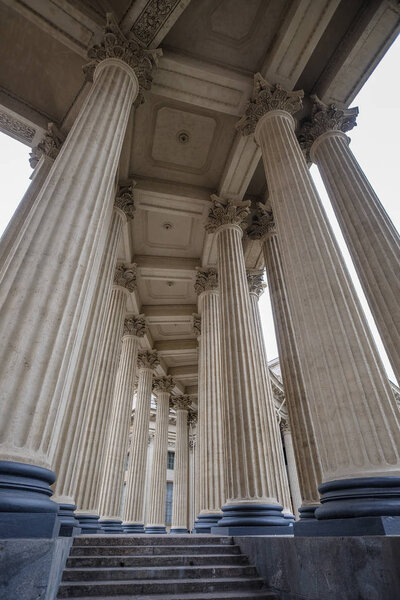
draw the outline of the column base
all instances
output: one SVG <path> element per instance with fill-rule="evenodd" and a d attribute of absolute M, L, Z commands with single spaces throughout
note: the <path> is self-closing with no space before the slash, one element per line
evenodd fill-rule
<path fill-rule="evenodd" d="M 122 528 L 123 526 L 123 532 L 127 534 L 144 534 L 145 532 L 144 526 L 143 524 L 135 523 L 123 523 Z"/>
<path fill-rule="evenodd" d="M 122 525 L 122 520 L 102 519 L 103 520 L 99 520 L 99 524 L 101 527 L 103 531 L 103 533 L 110 534 L 117 534 L 124 533 L 124 531 Z"/>
<path fill-rule="evenodd" d="M 238 504 L 236 505 L 226 505 L 222 507 L 222 517 L 217 524 L 218 527 L 253 527 L 276 526 L 289 527 L 289 522 L 282 513 L 283 507 L 277 504 Z"/>
<path fill-rule="evenodd" d="M 170 533 L 171 534 L 187 534 L 189 533 L 187 529 L 185 528 L 171 528 Z"/>
<path fill-rule="evenodd" d="M 283 513 L 283 518 L 289 522 L 294 522 L 295 520 L 295 518 L 293 514 L 289 513 Z"/>
<path fill-rule="evenodd" d="M 319 504 L 314 504 L 316 505 L 301 506 L 299 509 L 300 520 L 315 519 L 315 510 L 321 505 Z"/>
<path fill-rule="evenodd" d="M 164 526 L 150 526 L 145 528 L 145 533 L 148 534 L 166 534 L 166 527 Z"/>
<path fill-rule="evenodd" d="M 78 520 L 75 515 L 76 505 L 72 504 L 59 503 L 59 510 L 58 515 L 60 524 L 59 537 L 73 537 L 81 533 L 81 527 Z"/>
<path fill-rule="evenodd" d="M 217 526 L 218 521 L 222 518 L 222 514 L 210 513 L 212 514 L 199 514 L 194 524 L 193 533 L 200 534 L 204 534 L 211 533 L 211 528 Z"/>
<path fill-rule="evenodd" d="M 293 527 L 295 537 L 330 537 L 363 536 L 400 536 L 400 517 L 381 516 L 375 517 L 361 517 L 338 519 L 328 519 L 324 520 L 314 519 L 307 519 L 296 522 Z"/>
<path fill-rule="evenodd" d="M 102 527 L 99 522 L 99 516 L 92 514 L 77 514 L 76 516 L 79 522 L 81 529 L 81 533 L 86 535 L 89 534 L 99 534 L 103 533 Z"/>
<path fill-rule="evenodd" d="M 57 536 L 59 531 L 58 504 L 50 500 L 53 493 L 50 487 L 57 477 L 51 470 L 29 464 L 11 461 L 0 461 L 0 538 L 53 538 Z"/>

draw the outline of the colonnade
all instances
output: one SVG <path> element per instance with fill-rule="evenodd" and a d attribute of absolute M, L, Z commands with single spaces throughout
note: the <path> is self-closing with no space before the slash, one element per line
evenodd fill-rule
<path fill-rule="evenodd" d="M 369 328 L 313 183 L 303 150 L 320 168 L 394 370 L 399 373 L 400 333 L 400 239 L 350 150 L 345 132 L 354 125 L 355 112 L 326 107 L 315 97 L 311 118 L 302 124 L 297 140 L 293 115 L 302 108 L 302 91 L 288 92 L 256 75 L 253 95 L 237 128 L 245 135 L 253 135 L 260 147 L 270 196 L 270 206 L 261 205 L 251 214 L 249 200 L 213 195 L 205 230 L 216 237 L 217 266 L 198 270 L 195 285 L 200 300 L 196 321 L 199 343 L 198 510 L 195 531 L 217 531 L 222 534 L 292 533 L 293 513 L 261 331 L 258 297 L 262 287 L 259 273 L 246 273 L 242 242 L 243 229 L 261 241 L 270 289 L 298 474 L 297 502 L 301 501 L 298 534 L 369 533 L 378 520 L 385 531 L 385 518 L 400 532 L 400 442 L 399 413 Z M 0 331 L 3 342 L 0 357 L 1 394 L 0 417 L 0 536 L 49 537 L 56 535 L 59 513 L 66 532 L 80 525 L 84 531 L 165 533 L 164 511 L 169 403 L 177 412 L 176 475 L 172 532 L 183 532 L 187 527 L 188 419 L 190 400 L 186 395 L 171 396 L 175 384 L 170 375 L 160 375 L 157 352 L 139 349 L 145 330 L 145 316 L 127 314 L 127 298 L 137 285 L 135 264 L 116 264 L 117 250 L 123 224 L 133 217 L 133 185 L 114 186 L 131 104 L 143 100 L 143 91 L 149 89 L 158 51 L 146 50 L 124 37 L 109 16 L 104 41 L 90 50 L 87 71 L 94 82 L 71 130 L 43 180 L 9 229 L 1 253 Z M 151 392 L 156 394 L 157 412 L 147 522 L 143 520 L 144 484 Z M 139 380 L 123 519 L 119 504 L 128 443 L 130 410 L 136 373 Z M 56 479 L 53 501 L 50 488 Z M 292 489 L 296 479 L 289 472 Z"/>

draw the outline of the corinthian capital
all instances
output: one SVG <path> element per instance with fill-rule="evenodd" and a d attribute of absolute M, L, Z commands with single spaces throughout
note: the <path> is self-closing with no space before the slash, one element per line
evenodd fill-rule
<path fill-rule="evenodd" d="M 260 239 L 264 238 L 267 234 L 276 232 L 276 228 L 272 210 L 268 208 L 262 203 L 258 203 L 256 209 L 253 214 L 253 220 L 251 224 L 246 231 L 249 238 L 254 239 Z"/>
<path fill-rule="evenodd" d="M 175 387 L 175 383 L 171 375 L 167 375 L 169 376 L 163 376 L 155 378 L 153 382 L 153 391 L 154 391 L 156 395 L 157 393 L 164 392 L 171 393 L 174 387 Z"/>
<path fill-rule="evenodd" d="M 195 283 L 194 288 L 197 295 L 200 295 L 202 292 L 207 291 L 218 289 L 218 274 L 215 268 L 198 268 L 197 270 Z"/>
<path fill-rule="evenodd" d="M 249 292 L 255 294 L 259 297 L 262 295 L 266 286 L 263 276 L 263 271 L 252 271 L 248 270 L 247 273 L 247 279 L 249 290 Z"/>
<path fill-rule="evenodd" d="M 157 350 L 146 350 L 138 353 L 138 357 L 137 362 L 139 369 L 150 369 L 154 370 L 160 363 L 158 356 Z"/>
<path fill-rule="evenodd" d="M 104 29 L 104 37 L 100 44 L 93 45 L 88 51 L 88 58 L 91 59 L 89 63 L 83 67 L 85 74 L 92 79 L 96 65 L 107 58 L 115 58 L 123 61 L 129 65 L 135 72 L 139 82 L 140 90 L 138 98 L 139 103 L 143 102 L 143 90 L 150 90 L 152 79 L 152 67 L 158 65 L 158 57 L 162 55 L 162 49 L 148 49 L 135 40 L 131 34 L 124 35 L 120 29 L 115 18 L 112 13 L 107 13 L 107 17 L 106 25 Z"/>
<path fill-rule="evenodd" d="M 137 278 L 136 270 L 136 266 L 137 265 L 133 264 L 128 266 L 122 265 L 117 265 L 114 275 L 114 285 L 123 287 L 127 289 L 131 294 L 136 288 L 136 276 Z"/>
<path fill-rule="evenodd" d="M 205 226 L 206 231 L 209 233 L 213 233 L 219 229 L 222 225 L 237 225 L 245 229 L 245 220 L 250 211 L 249 207 L 251 203 L 250 201 L 242 201 L 231 198 L 220 197 L 216 195 L 212 195 L 211 197 L 213 204 L 209 211 L 208 220 Z"/>
<path fill-rule="evenodd" d="M 129 183 L 120 185 L 116 196 L 114 204 L 116 208 L 120 209 L 126 216 L 128 220 L 134 219 L 133 218 L 135 210 L 134 201 L 133 190 L 136 184 L 135 180 L 131 180 Z"/>
<path fill-rule="evenodd" d="M 195 410 L 191 410 L 189 411 L 188 420 L 188 424 L 192 426 L 193 426 L 197 425 L 198 419 L 198 412 L 193 411 Z"/>
<path fill-rule="evenodd" d="M 123 335 L 130 335 L 138 337 L 143 337 L 146 332 L 146 327 L 145 318 L 143 314 L 140 315 L 132 316 L 125 318 L 124 324 Z"/>
<path fill-rule="evenodd" d="M 172 407 L 176 410 L 189 410 L 189 409 L 191 405 L 191 397 L 188 395 L 180 395 L 176 396 L 173 396 L 171 399 Z"/>
<path fill-rule="evenodd" d="M 283 110 L 293 115 L 302 108 L 302 99 L 305 93 L 301 90 L 291 92 L 287 91 L 277 84 L 272 85 L 263 78 L 259 72 L 254 77 L 253 94 L 246 107 L 244 114 L 236 125 L 236 127 L 244 135 L 248 135 L 254 132 L 257 124 L 260 118 L 267 113 L 274 110 Z"/>
<path fill-rule="evenodd" d="M 311 118 L 304 120 L 301 125 L 298 137 L 299 142 L 305 154 L 307 160 L 310 160 L 310 150 L 313 143 L 319 136 L 328 131 L 336 131 L 347 132 L 357 125 L 356 121 L 359 111 L 358 107 L 347 109 L 340 109 L 334 104 L 327 105 L 320 101 L 316 95 L 311 96 L 313 102 L 311 112 Z"/>
<path fill-rule="evenodd" d="M 199 314 L 195 313 L 194 312 L 192 316 L 193 318 L 193 331 L 196 337 L 200 336 L 201 334 L 201 317 Z"/>
<path fill-rule="evenodd" d="M 61 132 L 58 129 L 54 123 L 49 123 L 48 128 L 41 142 L 31 150 L 29 161 L 31 167 L 35 168 L 39 161 L 42 155 L 44 155 L 54 160 L 57 156 L 65 139 L 65 135 Z"/>

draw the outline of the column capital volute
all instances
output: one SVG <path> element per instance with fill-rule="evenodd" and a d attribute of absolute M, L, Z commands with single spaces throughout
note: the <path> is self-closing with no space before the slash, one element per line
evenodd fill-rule
<path fill-rule="evenodd" d="M 181 395 L 173 396 L 171 398 L 171 406 L 175 411 L 182 410 L 189 411 L 191 405 L 192 399 L 191 401 L 191 396 L 186 394 Z"/>
<path fill-rule="evenodd" d="M 194 333 L 197 338 L 200 336 L 201 336 L 201 315 L 197 313 L 193 313 L 192 317 L 193 319 L 193 325 L 192 323 L 193 331 Z"/>
<path fill-rule="evenodd" d="M 259 202 L 256 207 L 256 208 L 252 214 L 252 221 L 246 231 L 248 238 L 255 240 L 262 240 L 271 235 L 276 235 L 276 226 L 272 209 Z"/>
<path fill-rule="evenodd" d="M 325 105 L 315 94 L 311 96 L 312 101 L 311 116 L 303 120 L 300 126 L 298 134 L 298 140 L 307 160 L 313 160 L 312 154 L 315 149 L 316 144 L 320 141 L 321 136 L 330 132 L 330 135 L 341 135 L 357 126 L 356 120 L 359 113 L 358 107 L 346 109 L 340 109 L 334 104 Z"/>
<path fill-rule="evenodd" d="M 171 375 L 163 376 L 156 377 L 153 381 L 153 390 L 156 395 L 162 393 L 166 393 L 170 394 L 175 386 L 175 382 Z"/>
<path fill-rule="evenodd" d="M 246 274 L 249 291 L 250 294 L 254 295 L 258 298 L 263 294 L 266 287 L 267 287 L 264 279 L 263 270 L 257 270 L 247 270 Z"/>
<path fill-rule="evenodd" d="M 144 369 L 148 369 L 154 371 L 158 367 L 160 363 L 157 350 L 145 350 L 138 353 L 137 364 L 139 370 Z"/>
<path fill-rule="evenodd" d="M 205 225 L 205 228 L 208 233 L 217 233 L 227 227 L 236 227 L 242 234 L 242 230 L 246 227 L 245 221 L 250 211 L 251 200 L 243 201 L 236 197 L 221 197 L 214 194 L 211 197 L 212 201 L 212 205 L 209 210 L 208 219 Z"/>
<path fill-rule="evenodd" d="M 133 219 L 134 213 L 136 209 L 134 205 L 134 196 L 133 191 L 136 184 L 135 180 L 130 180 L 129 182 L 121 183 L 118 187 L 114 204 L 114 208 L 122 212 L 125 219 L 129 221 Z"/>
<path fill-rule="evenodd" d="M 30 165 L 34 170 L 43 154 L 54 161 L 57 157 L 66 136 L 58 129 L 55 123 L 48 123 L 48 127 L 42 139 L 36 147 L 32 148 L 29 157 Z"/>
<path fill-rule="evenodd" d="M 114 275 L 113 285 L 116 287 L 120 287 L 124 289 L 127 293 L 132 293 L 136 288 L 136 283 L 137 273 L 136 264 L 127 265 L 121 264 L 116 267 Z"/>
<path fill-rule="evenodd" d="M 282 111 L 285 115 L 288 114 L 292 115 L 297 112 L 302 108 L 302 99 L 305 93 L 301 90 L 293 91 L 287 91 L 278 84 L 271 84 L 263 78 L 260 73 L 256 73 L 254 77 L 253 92 L 252 97 L 248 102 L 243 115 L 236 125 L 236 128 L 244 135 L 254 134 L 258 123 L 263 116 L 273 111 Z"/>
<path fill-rule="evenodd" d="M 83 67 L 85 75 L 90 79 L 95 79 L 98 72 L 102 67 L 105 61 L 119 63 L 122 68 L 124 64 L 139 89 L 138 94 L 137 103 L 143 102 L 143 91 L 150 89 L 152 81 L 152 71 L 153 67 L 158 65 L 158 59 L 162 54 L 162 49 L 148 49 L 134 38 L 133 34 L 129 33 L 127 35 L 123 34 L 118 25 L 117 21 L 112 13 L 107 13 L 103 39 L 99 43 L 92 46 L 88 49 L 88 57 L 91 61 Z"/>
<path fill-rule="evenodd" d="M 147 328 L 144 314 L 135 315 L 127 316 L 124 321 L 123 333 L 123 337 L 128 336 L 139 337 L 143 337 L 146 333 Z"/>
<path fill-rule="evenodd" d="M 196 277 L 194 287 L 196 294 L 199 295 L 205 292 L 218 290 L 218 273 L 216 269 L 212 268 L 206 268 L 196 267 Z"/>

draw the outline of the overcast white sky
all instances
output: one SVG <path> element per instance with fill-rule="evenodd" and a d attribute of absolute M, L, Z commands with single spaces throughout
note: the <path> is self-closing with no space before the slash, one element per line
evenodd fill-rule
<path fill-rule="evenodd" d="M 399 116 L 400 80 L 398 76 L 400 61 L 400 39 L 397 39 L 352 104 L 359 107 L 358 126 L 350 132 L 352 150 L 368 177 L 386 210 L 397 228 L 400 229 L 399 174 L 400 167 L 399 158 L 400 121 Z M 29 184 L 29 177 L 32 172 L 28 161 L 30 149 L 6 135 L 0 132 L 0 233 L 4 230 L 14 211 Z M 388 375 L 392 380 L 396 381 L 358 280 L 344 241 L 318 172 L 317 168 L 313 165 L 312 173 L 331 223 L 338 238 L 343 254 L 360 297 Z M 273 359 L 278 355 L 268 291 L 259 299 L 268 358 Z"/>

